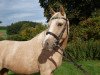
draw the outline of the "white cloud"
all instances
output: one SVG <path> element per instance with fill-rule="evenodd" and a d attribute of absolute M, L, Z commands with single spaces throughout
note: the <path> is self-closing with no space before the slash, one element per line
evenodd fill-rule
<path fill-rule="evenodd" d="M 34 22 L 41 22 L 45 24 L 46 23 L 46 19 L 37 19 L 39 20 L 34 20 Z"/>
<path fill-rule="evenodd" d="M 32 13 L 19 13 L 21 14 L 15 13 L 17 14 L 14 14 L 8 17 L 9 19 L 12 18 L 19 18 L 17 19 L 26 17 L 30 16 L 34 16 L 34 14 Z"/>
<path fill-rule="evenodd" d="M 16 22 L 22 20 L 20 21 L 25 20 L 31 21 L 42 22 L 46 22 L 46 18 L 45 20 L 43 13 L 43 9 L 39 6 L 38 0 L 9 0 L 11 1 L 7 0 L 0 0 L 0 21 L 2 21 L 4 25 L 8 25 L 12 23 L 12 22 Z"/>

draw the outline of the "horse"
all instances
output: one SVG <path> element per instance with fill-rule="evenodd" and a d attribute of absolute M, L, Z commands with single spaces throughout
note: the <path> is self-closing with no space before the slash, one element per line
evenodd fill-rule
<path fill-rule="evenodd" d="M 40 72 L 40 75 L 53 75 L 53 71 L 61 65 L 63 56 L 63 51 L 56 46 L 57 45 L 59 44 L 60 47 L 64 49 L 65 49 L 67 43 L 69 30 L 69 22 L 68 18 L 67 18 L 63 7 L 60 7 L 60 11 L 59 12 L 55 12 L 51 7 L 50 11 L 52 16 L 51 17 L 48 23 L 48 28 L 39 34 L 35 37 L 30 40 L 26 41 L 16 41 L 6 40 L 0 41 L 0 75 L 7 75 L 9 70 L 13 71 L 14 73 L 23 75 L 24 74 L 30 75 L 37 72 Z"/>

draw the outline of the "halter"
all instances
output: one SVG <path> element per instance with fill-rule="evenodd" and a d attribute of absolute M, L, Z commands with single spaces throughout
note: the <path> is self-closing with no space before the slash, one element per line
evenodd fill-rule
<path fill-rule="evenodd" d="M 66 28 L 67 25 L 67 36 L 68 34 L 68 27 L 67 23 L 68 19 L 61 17 L 62 18 L 57 17 L 56 18 L 52 18 L 51 20 L 56 19 L 62 19 L 66 20 L 66 25 L 65 23 L 64 27 L 58 37 L 57 35 L 53 33 L 48 31 L 47 33 L 46 31 L 46 35 L 50 34 L 51 35 L 57 40 L 55 43 L 57 46 L 59 44 L 60 40 L 61 39 Z"/>

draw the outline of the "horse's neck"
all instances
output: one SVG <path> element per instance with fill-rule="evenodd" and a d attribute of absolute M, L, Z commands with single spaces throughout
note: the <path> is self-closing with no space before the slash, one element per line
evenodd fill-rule
<path fill-rule="evenodd" d="M 67 28 L 63 34 L 61 41 L 62 41 L 62 46 L 61 46 L 64 50 L 66 48 L 68 39 L 68 31 Z"/>
<path fill-rule="evenodd" d="M 42 46 L 43 44 L 43 40 L 45 39 L 46 33 L 47 30 L 44 30 L 44 31 L 37 35 L 37 36 L 30 40 L 32 43 L 31 44 L 37 45 Z M 68 37 L 66 31 L 65 32 L 66 39 L 65 37 L 64 40 L 62 44 L 62 48 L 65 49 L 67 43 Z M 36 43 L 37 43 L 38 44 L 36 44 Z"/>
<path fill-rule="evenodd" d="M 37 35 L 37 36 L 30 40 L 31 41 L 34 43 L 38 41 L 40 43 L 42 43 L 44 39 L 46 34 L 46 30 L 43 31 Z"/>

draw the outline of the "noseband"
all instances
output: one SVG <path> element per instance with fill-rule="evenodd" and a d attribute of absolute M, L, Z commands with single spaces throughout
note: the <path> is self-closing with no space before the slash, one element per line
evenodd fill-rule
<path fill-rule="evenodd" d="M 50 20 L 57 19 L 62 19 L 66 20 L 66 25 L 65 23 L 64 27 L 58 37 L 57 35 L 53 33 L 48 31 L 47 33 L 46 31 L 46 35 L 50 34 L 51 35 L 57 40 L 55 43 L 57 46 L 59 44 L 60 40 L 61 39 L 66 28 L 67 26 L 67 36 L 68 34 L 68 27 L 67 23 L 68 19 L 62 18 L 53 18 Z"/>

